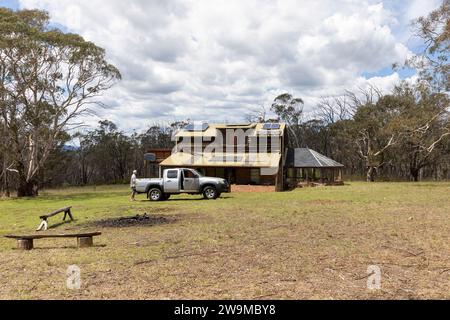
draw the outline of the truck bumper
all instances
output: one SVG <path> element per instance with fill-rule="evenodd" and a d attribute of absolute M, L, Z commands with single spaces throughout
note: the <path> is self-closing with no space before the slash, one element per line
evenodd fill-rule
<path fill-rule="evenodd" d="M 220 185 L 218 188 L 218 192 L 221 193 L 230 193 L 231 191 L 231 186 L 227 184 L 228 185 Z"/>

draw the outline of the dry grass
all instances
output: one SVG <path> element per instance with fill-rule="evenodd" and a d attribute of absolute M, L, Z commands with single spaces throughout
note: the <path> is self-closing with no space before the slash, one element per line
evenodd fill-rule
<path fill-rule="evenodd" d="M 217 299 L 399 299 L 450 298 L 450 183 L 444 183 L 353 183 L 343 187 L 306 188 L 284 193 L 231 193 L 216 201 L 203 201 L 197 196 L 179 196 L 167 202 L 153 203 L 144 200 L 142 195 L 137 203 L 129 203 L 126 187 L 112 187 L 69 189 L 49 192 L 37 199 L 0 201 L 0 234 L 15 233 L 29 233 L 37 227 L 39 214 L 67 205 L 73 205 L 76 223 L 59 227 L 51 231 L 99 229 L 104 234 L 96 240 L 96 248 L 75 249 L 75 239 L 36 240 L 34 251 L 26 252 L 16 250 L 14 241 L 0 238 L 0 298 L 6 299 L 165 299 L 170 298 Z M 99 228 L 95 221 L 145 212 L 166 218 L 171 223 L 121 228 Z M 373 292 L 366 289 L 367 266 L 376 264 L 382 268 L 382 290 Z M 82 270 L 82 290 L 74 291 L 66 289 L 66 268 L 74 263 Z M 49 222 L 58 222 L 58 217 Z"/>

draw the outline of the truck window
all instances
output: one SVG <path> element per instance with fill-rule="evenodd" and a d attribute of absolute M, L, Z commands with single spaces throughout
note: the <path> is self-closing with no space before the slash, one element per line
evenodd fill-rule
<path fill-rule="evenodd" d="M 198 177 L 193 171 L 189 170 L 183 170 L 184 178 L 198 178 Z"/>
<path fill-rule="evenodd" d="M 169 170 L 167 173 L 167 178 L 170 179 L 177 179 L 178 177 L 178 171 L 176 170 Z"/>

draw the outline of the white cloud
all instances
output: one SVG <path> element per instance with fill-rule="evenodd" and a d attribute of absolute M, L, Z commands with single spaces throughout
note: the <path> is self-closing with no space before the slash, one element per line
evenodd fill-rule
<path fill-rule="evenodd" d="M 420 0 L 412 0 L 410 4 L 407 8 L 406 15 L 406 19 L 410 20 L 418 18 L 422 16 L 426 15 L 438 7 L 439 7 L 442 2 L 442 0 L 430 0 L 426 1 Z"/>
<path fill-rule="evenodd" d="M 98 111 L 100 115 L 115 122 L 124 129 L 140 129 L 156 121 L 172 121 L 178 119 L 220 119 L 234 121 L 242 121 L 249 108 L 270 103 L 276 94 L 287 91 L 306 99 L 310 111 L 317 97 L 367 83 L 376 83 L 386 90 L 401 79 L 397 73 L 367 80 L 362 77 L 363 72 L 376 72 L 396 62 L 403 62 L 410 51 L 397 38 L 398 28 L 407 28 L 389 7 L 378 1 L 343 0 L 305 1 L 290 0 L 280 1 L 235 0 L 225 1 L 198 0 L 172 1 L 69 0 L 20 0 L 22 7 L 47 9 L 53 20 L 105 48 L 109 58 L 123 73 L 123 81 L 106 94 L 105 100 L 112 108 Z M 417 10 L 418 1 L 411 1 L 404 15 L 413 16 Z"/>

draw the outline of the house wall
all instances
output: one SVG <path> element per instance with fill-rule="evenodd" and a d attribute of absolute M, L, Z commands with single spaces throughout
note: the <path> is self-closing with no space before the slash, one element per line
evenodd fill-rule
<path fill-rule="evenodd" d="M 151 153 L 155 154 L 156 158 L 156 163 L 160 163 L 172 155 L 172 149 L 150 149 L 145 152 L 147 153 Z"/>
<path fill-rule="evenodd" d="M 144 171 L 143 173 L 145 177 L 152 178 L 157 178 L 159 177 L 160 163 L 170 157 L 172 153 L 172 149 L 163 149 L 159 148 L 161 149 L 150 149 L 146 150 L 146 153 L 151 153 L 155 154 L 156 160 L 155 162 L 149 162 L 144 160 Z"/>

